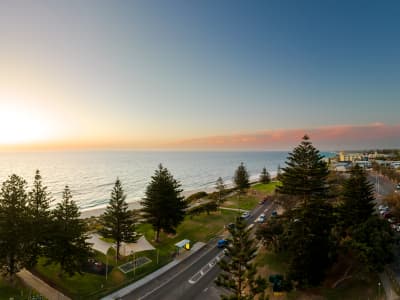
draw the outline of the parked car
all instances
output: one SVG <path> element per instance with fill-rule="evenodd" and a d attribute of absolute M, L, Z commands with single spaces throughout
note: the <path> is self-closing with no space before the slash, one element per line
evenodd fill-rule
<path fill-rule="evenodd" d="M 241 217 L 244 219 L 245 219 L 249 218 L 251 214 L 249 213 L 251 212 L 246 211 L 242 213 Z"/>
<path fill-rule="evenodd" d="M 272 214 L 270 215 L 274 217 L 278 215 L 277 211 L 273 211 L 270 213 Z"/>
<path fill-rule="evenodd" d="M 223 248 L 227 247 L 229 243 L 228 240 L 224 239 L 220 239 L 219 241 L 218 239 L 217 247 L 219 248 Z"/>
<path fill-rule="evenodd" d="M 265 222 L 265 218 L 266 218 L 265 214 L 261 214 L 256 220 L 257 223 L 264 223 Z"/>
<path fill-rule="evenodd" d="M 378 206 L 378 210 L 381 210 L 379 211 L 383 210 L 387 210 L 390 208 L 386 205 L 382 205 L 382 204 Z"/>
<path fill-rule="evenodd" d="M 264 199 L 263 197 L 263 199 L 259 201 L 260 206 L 261 205 L 265 204 L 268 199 L 267 198 L 266 196 Z"/>

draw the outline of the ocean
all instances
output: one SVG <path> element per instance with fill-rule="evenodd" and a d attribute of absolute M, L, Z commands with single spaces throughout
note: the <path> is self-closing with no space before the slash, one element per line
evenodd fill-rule
<path fill-rule="evenodd" d="M 62 190 L 68 184 L 76 201 L 81 210 L 86 210 L 105 207 L 109 200 L 111 191 L 117 177 L 121 180 L 129 203 L 138 203 L 144 195 L 145 189 L 159 163 L 163 164 L 182 185 L 185 196 L 195 191 L 212 189 L 218 177 L 222 177 L 226 184 L 231 184 L 234 173 L 239 164 L 243 162 L 246 166 L 252 179 L 257 179 L 264 165 L 272 176 L 276 174 L 278 166 L 284 167 L 288 152 L 191 152 L 153 151 L 92 151 L 78 152 L 73 151 L 69 152 L 36 152 L 0 153 L 0 179 L 1 183 L 14 173 L 24 178 L 30 187 L 33 181 L 36 169 L 40 170 L 44 182 L 54 199 L 53 205 L 61 200 Z M 324 152 L 323 156 L 332 156 L 334 153 Z"/>

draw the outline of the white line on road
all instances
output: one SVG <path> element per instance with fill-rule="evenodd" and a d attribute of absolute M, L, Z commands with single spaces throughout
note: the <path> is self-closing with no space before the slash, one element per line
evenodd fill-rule
<path fill-rule="evenodd" d="M 224 252 L 221 252 L 215 257 L 198 272 L 193 275 L 188 281 L 190 284 L 194 284 L 202 277 L 207 273 L 216 265 L 218 261 L 220 261 L 223 256 L 224 256 Z"/>

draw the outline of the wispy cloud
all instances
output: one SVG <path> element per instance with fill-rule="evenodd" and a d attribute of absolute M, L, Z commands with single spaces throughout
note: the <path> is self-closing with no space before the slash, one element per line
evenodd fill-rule
<path fill-rule="evenodd" d="M 273 150 L 290 149 L 299 143 L 304 134 L 308 134 L 311 138 L 314 144 L 322 149 L 349 149 L 372 148 L 395 147 L 400 147 L 400 124 L 394 125 L 386 125 L 382 123 L 374 123 L 365 125 L 339 125 L 315 128 L 293 129 L 286 129 L 268 130 L 252 133 L 224 135 L 182 140 L 171 145 L 176 148 L 199 149 L 269 149 Z"/>

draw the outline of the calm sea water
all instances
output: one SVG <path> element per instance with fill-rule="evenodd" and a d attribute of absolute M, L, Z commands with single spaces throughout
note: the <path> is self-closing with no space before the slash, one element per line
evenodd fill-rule
<path fill-rule="evenodd" d="M 8 176 L 14 173 L 21 176 L 27 180 L 29 186 L 32 184 L 36 168 L 41 171 L 44 183 L 52 194 L 56 204 L 61 198 L 61 194 L 65 185 L 69 185 L 73 194 L 73 198 L 78 204 L 82 210 L 103 207 L 107 204 L 114 182 L 118 176 L 121 180 L 127 196 L 127 202 L 137 202 L 143 197 L 146 185 L 150 182 L 152 176 L 159 163 L 167 167 L 176 179 L 180 181 L 186 194 L 190 192 L 203 189 L 207 190 L 214 187 L 216 179 L 221 176 L 227 184 L 231 183 L 234 171 L 241 162 L 245 164 L 252 178 L 257 178 L 264 165 L 271 174 L 276 174 L 278 165 L 284 166 L 288 152 L 155 152 L 122 151 L 102 152 L 67 152 L 15 153 L 0 153 L 0 182 L 6 180 Z M 329 157 L 332 153 L 322 153 Z"/>

